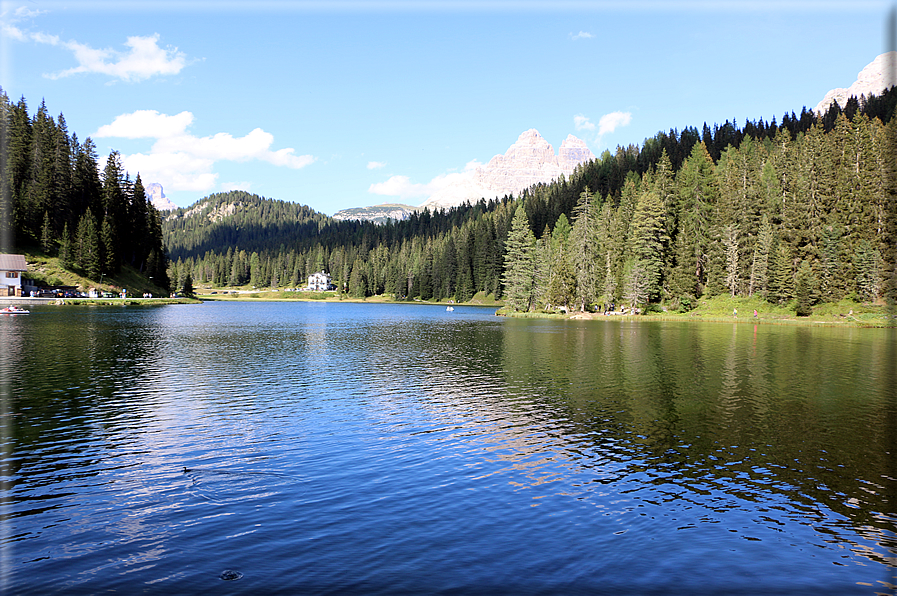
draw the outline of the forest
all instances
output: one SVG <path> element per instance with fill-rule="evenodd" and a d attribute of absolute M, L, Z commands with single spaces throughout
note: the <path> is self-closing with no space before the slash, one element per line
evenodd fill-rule
<path fill-rule="evenodd" d="M 424 210 L 406 220 L 379 225 L 357 221 L 335 221 L 306 207 L 239 192 L 217 194 L 164 217 L 163 232 L 172 257 L 171 278 L 182 283 L 188 273 L 196 283 L 264 288 L 300 287 L 311 272 L 330 272 L 339 290 L 357 298 L 384 294 L 400 299 L 469 301 L 477 292 L 505 300 L 510 308 L 520 311 L 590 309 L 611 303 L 647 308 L 662 304 L 686 312 L 704 295 L 759 296 L 777 305 L 792 302 L 800 315 L 815 303 L 841 300 L 876 301 L 893 294 L 897 125 L 893 117 L 897 95 L 893 88 L 879 96 L 854 98 L 842 109 L 836 104 L 821 118 L 806 110 L 785 115 L 779 123 L 760 120 L 661 132 L 638 146 L 621 147 L 577 168 L 571 177 L 528 188 L 519 195 L 435 212 Z"/>
<path fill-rule="evenodd" d="M 807 109 L 775 119 L 670 130 L 578 166 L 571 176 L 530 187 L 519 194 L 433 212 L 424 209 L 403 220 L 378 224 L 360 221 L 338 221 L 304 206 L 237 191 L 214 194 L 192 205 L 161 216 L 146 199 L 139 173 L 132 181 L 114 150 L 100 172 L 94 144 L 68 133 L 63 116 L 51 118 L 43 101 L 31 119 L 24 98 L 14 105 L 0 91 L 0 132 L 3 136 L 2 231 L 19 245 L 35 245 L 93 279 L 128 265 L 174 290 L 195 284 L 281 289 L 301 287 L 312 272 L 329 271 L 339 291 L 354 297 L 385 295 L 400 300 L 471 300 L 475 295 L 490 296 L 519 311 L 587 310 L 621 302 L 644 310 L 661 306 L 687 312 L 705 295 L 757 296 L 776 304 L 793 304 L 799 315 L 816 303 L 851 299 L 870 302 L 894 298 L 897 121 L 893 118 L 897 94 L 894 87 L 879 96 L 852 98 L 843 109 L 836 104 L 820 118 Z"/>
<path fill-rule="evenodd" d="M 100 283 L 104 276 L 116 275 L 124 265 L 133 267 L 159 288 L 168 289 L 167 255 L 163 242 L 161 216 L 147 199 L 139 173 L 134 180 L 123 170 L 120 153 L 113 151 L 108 157 L 101 172 L 95 145 L 89 137 L 80 143 L 76 134 L 69 135 L 63 114 L 53 119 L 43 100 L 31 118 L 24 96 L 14 105 L 0 88 L 0 238 L 3 246 L 38 248 L 48 255 L 58 256 L 62 266 Z"/>

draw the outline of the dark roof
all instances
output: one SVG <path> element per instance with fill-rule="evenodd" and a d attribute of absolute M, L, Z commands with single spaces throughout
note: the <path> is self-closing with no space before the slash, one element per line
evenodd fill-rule
<path fill-rule="evenodd" d="M 10 254 L 0 254 L 0 270 L 9 271 L 27 271 L 27 264 L 24 255 Z"/>

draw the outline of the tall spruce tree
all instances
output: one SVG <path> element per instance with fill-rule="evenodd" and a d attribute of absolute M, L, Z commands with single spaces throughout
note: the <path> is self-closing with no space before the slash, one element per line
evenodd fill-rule
<path fill-rule="evenodd" d="M 506 243 L 505 250 L 503 284 L 503 292 L 506 297 L 508 305 L 516 311 L 530 311 L 534 305 L 535 275 L 535 250 L 536 242 L 535 237 L 529 225 L 525 210 L 521 203 L 515 212 L 510 232 Z"/>

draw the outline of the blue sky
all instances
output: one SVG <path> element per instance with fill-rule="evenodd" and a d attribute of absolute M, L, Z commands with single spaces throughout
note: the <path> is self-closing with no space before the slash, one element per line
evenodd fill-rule
<path fill-rule="evenodd" d="M 387 202 L 420 204 L 444 177 L 504 153 L 523 131 L 535 127 L 556 150 L 569 133 L 585 140 L 595 155 L 619 145 L 639 144 L 660 130 L 772 117 L 815 106 L 829 89 L 851 85 L 862 68 L 885 50 L 885 22 L 894 3 L 876 1 L 792 2 L 449 2 L 127 1 L 1 1 L 0 85 L 13 102 L 24 96 L 32 114 L 43 99 L 52 115 L 64 114 L 70 133 L 93 138 L 101 158 L 118 149 L 132 178 L 139 171 L 144 183 L 160 182 L 173 203 L 184 207 L 211 193 L 238 188 L 270 198 L 299 202 L 324 213 Z"/>

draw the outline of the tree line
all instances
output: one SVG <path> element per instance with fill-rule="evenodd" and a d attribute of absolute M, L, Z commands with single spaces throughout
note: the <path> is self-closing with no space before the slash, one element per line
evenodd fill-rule
<path fill-rule="evenodd" d="M 155 286 L 168 290 L 167 254 L 164 246 L 160 214 L 148 200 L 139 173 L 133 181 L 122 166 L 120 153 L 110 152 L 101 173 L 95 145 L 89 137 L 81 143 L 76 134 L 69 135 L 63 114 L 53 119 L 42 100 L 33 118 L 29 116 L 28 107 L 24 97 L 14 104 L 0 88 L 0 232 L 7 245 L 40 247 L 46 254 L 58 255 L 63 268 L 79 271 L 92 280 L 100 281 L 104 275 L 115 275 L 126 264 L 144 274 Z"/>
<path fill-rule="evenodd" d="M 506 299 L 513 309 L 588 308 L 621 301 L 639 307 L 660 303 L 686 311 L 700 298 L 707 295 L 760 296 L 777 304 L 794 300 L 803 313 L 817 301 L 877 300 L 892 291 L 895 236 L 895 106 L 897 94 L 893 88 L 879 96 L 851 100 L 843 109 L 836 104 L 822 117 L 806 110 L 785 115 L 780 123 L 758 121 L 659 133 L 639 146 L 620 147 L 576 168 L 571 176 L 531 187 L 520 194 L 444 210 L 418 212 L 408 219 L 380 225 L 357 221 L 336 221 L 305 207 L 238 192 L 213 195 L 194 207 L 167 215 L 163 226 L 172 254 L 172 279 L 183 280 L 188 272 L 196 282 L 225 286 L 297 287 L 314 271 L 328 270 L 340 290 L 357 297 L 388 294 L 400 299 L 454 299 L 463 303 L 479 292 Z"/>

